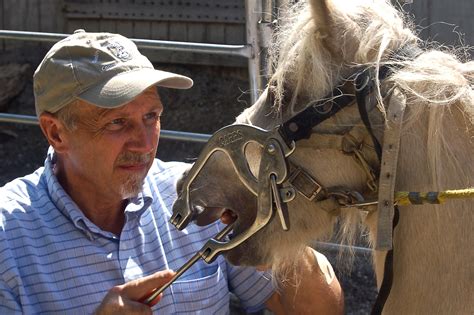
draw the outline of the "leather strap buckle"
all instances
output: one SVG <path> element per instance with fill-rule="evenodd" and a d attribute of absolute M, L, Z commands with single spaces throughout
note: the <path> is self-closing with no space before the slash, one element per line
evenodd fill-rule
<path fill-rule="evenodd" d="M 322 190 L 323 188 L 314 178 L 305 171 L 299 167 L 298 167 L 293 170 L 288 180 L 291 185 L 306 198 L 310 201 L 313 201 Z"/>

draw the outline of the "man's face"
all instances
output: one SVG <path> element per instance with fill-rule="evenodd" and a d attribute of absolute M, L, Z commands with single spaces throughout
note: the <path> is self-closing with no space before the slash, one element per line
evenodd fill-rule
<path fill-rule="evenodd" d="M 156 152 L 159 138 L 160 126 L 160 118 L 163 108 L 155 87 L 147 90 L 131 102 L 119 108 L 111 109 L 103 109 L 84 102 L 79 105 L 79 118 L 74 131 L 67 131 L 67 149 L 64 153 L 59 177 L 65 179 L 67 190 L 84 189 L 86 184 L 88 190 L 92 188 L 97 194 L 113 200 L 119 197 L 123 199 L 134 196 L 140 191 L 145 177 L 153 162 Z"/>

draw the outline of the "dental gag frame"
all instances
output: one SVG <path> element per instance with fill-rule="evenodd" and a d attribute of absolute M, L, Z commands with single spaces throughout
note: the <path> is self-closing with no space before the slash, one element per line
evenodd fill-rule
<path fill-rule="evenodd" d="M 177 270 L 172 279 L 162 287 L 154 290 L 141 300 L 145 304 L 151 305 L 154 300 L 180 276 L 201 258 L 208 264 L 212 263 L 221 253 L 235 248 L 260 230 L 269 223 L 276 211 L 283 229 L 288 231 L 289 225 L 286 203 L 295 198 L 296 193 L 293 187 L 280 187 L 288 178 L 288 166 L 286 158 L 294 152 L 296 144 L 292 141 L 289 145 L 280 134 L 280 127 L 270 131 L 253 126 L 242 124 L 235 124 L 220 128 L 209 140 L 183 182 L 183 189 L 173 206 L 173 214 L 169 221 L 178 229 L 182 230 L 193 220 L 194 214 L 191 207 L 189 194 L 191 185 L 212 155 L 218 151 L 225 153 L 230 159 L 238 177 L 248 190 L 257 197 L 258 211 L 255 219 L 251 226 L 241 233 L 228 241 L 223 240 L 231 231 L 234 224 L 229 224 L 213 238 L 207 241 L 203 247 L 187 262 Z M 245 157 L 245 148 L 251 141 L 263 147 L 258 176 L 258 180 L 252 173 Z"/>

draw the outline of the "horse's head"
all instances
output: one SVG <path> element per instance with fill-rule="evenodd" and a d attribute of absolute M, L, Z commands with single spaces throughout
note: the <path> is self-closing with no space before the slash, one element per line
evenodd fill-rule
<path fill-rule="evenodd" d="M 283 21 L 272 50 L 272 59 L 275 63 L 275 71 L 269 82 L 269 86 L 254 105 L 244 111 L 237 119 L 237 123 L 246 123 L 271 131 L 311 105 L 322 114 L 331 110 L 332 99 L 320 102 L 338 87 L 346 94 L 353 94 L 353 86 L 347 90 L 342 86 L 362 66 L 379 68 L 399 48 L 416 41 L 416 37 L 403 25 L 401 18 L 388 1 L 361 1 L 311 0 L 309 4 L 289 9 L 287 16 Z M 302 188 L 310 191 L 306 194 L 298 188 L 294 196 L 285 206 L 285 212 L 290 226 L 288 231 L 283 231 L 281 221 L 274 215 L 268 224 L 239 246 L 227 253 L 226 258 L 234 264 L 256 265 L 283 262 L 317 237 L 330 236 L 336 215 L 346 212 L 341 209 L 346 199 L 364 197 L 373 192 L 374 179 L 370 173 L 379 165 L 371 138 L 361 121 L 357 106 L 348 106 L 312 128 L 312 138 L 298 140 L 295 152 L 289 156 L 288 173 L 294 173 L 299 167 L 305 171 L 296 180 L 283 183 L 283 187 L 292 188 L 296 181 L 310 183 Z M 189 200 L 197 224 L 208 224 L 231 211 L 236 220 L 232 237 L 236 237 L 250 227 L 257 217 L 258 201 L 248 182 L 243 181 L 230 157 L 218 150 L 211 155 L 189 187 Z M 265 148 L 261 143 L 251 141 L 243 149 L 246 161 L 252 174 L 257 178 Z M 380 115 L 373 118 L 373 124 L 383 126 Z M 312 196 L 320 185 L 325 195 Z M 239 135 L 232 135 L 227 141 L 238 141 Z M 380 100 L 383 93 L 377 87 L 375 93 Z M 372 108 L 378 107 L 373 101 Z"/>

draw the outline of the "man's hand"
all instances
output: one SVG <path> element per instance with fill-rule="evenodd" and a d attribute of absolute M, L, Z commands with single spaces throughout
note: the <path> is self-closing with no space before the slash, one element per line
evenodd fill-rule
<path fill-rule="evenodd" d="M 161 294 L 152 302 L 150 306 L 140 302 L 140 300 L 147 297 L 153 290 L 162 286 L 170 280 L 174 276 L 175 272 L 170 270 L 158 271 L 152 275 L 135 280 L 122 285 L 116 286 L 109 290 L 109 291 L 98 308 L 95 312 L 96 315 L 117 314 L 152 314 L 151 307 L 160 301 L 162 294 Z"/>

